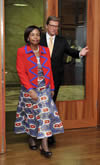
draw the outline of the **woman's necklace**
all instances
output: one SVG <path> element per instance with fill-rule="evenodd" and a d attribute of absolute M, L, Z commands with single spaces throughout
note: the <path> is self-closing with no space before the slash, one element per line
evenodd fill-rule
<path fill-rule="evenodd" d="M 37 50 L 33 50 L 34 54 L 35 53 L 39 52 L 39 46 Z"/>

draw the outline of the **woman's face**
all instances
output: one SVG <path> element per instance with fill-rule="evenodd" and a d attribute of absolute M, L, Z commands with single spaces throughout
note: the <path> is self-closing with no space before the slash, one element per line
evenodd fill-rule
<path fill-rule="evenodd" d="M 38 45 L 40 41 L 40 33 L 38 29 L 35 29 L 31 32 L 30 33 L 28 39 L 30 43 L 30 44 L 34 45 Z"/>

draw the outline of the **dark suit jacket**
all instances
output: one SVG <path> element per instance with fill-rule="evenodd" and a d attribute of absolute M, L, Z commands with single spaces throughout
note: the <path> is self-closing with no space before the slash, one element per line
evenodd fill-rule
<path fill-rule="evenodd" d="M 55 85 L 60 83 L 61 81 L 64 69 L 64 54 L 66 54 L 72 56 L 74 58 L 79 58 L 79 51 L 74 50 L 76 49 L 71 49 L 68 44 L 65 38 L 57 35 L 55 39 L 54 45 L 52 53 L 51 62 L 53 74 L 53 78 L 54 78 Z M 42 34 L 40 42 L 40 45 L 45 46 L 47 47 L 46 34 Z"/>

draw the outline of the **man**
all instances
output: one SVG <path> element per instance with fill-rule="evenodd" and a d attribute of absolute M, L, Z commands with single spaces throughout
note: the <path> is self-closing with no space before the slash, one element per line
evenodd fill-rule
<path fill-rule="evenodd" d="M 65 53 L 73 57 L 74 58 L 79 58 L 79 56 L 84 56 L 86 55 L 88 51 L 88 47 L 83 48 L 80 52 L 70 48 L 65 38 L 61 36 L 57 35 L 56 35 L 58 31 L 59 25 L 59 18 L 57 17 L 52 16 L 48 17 L 46 24 L 46 28 L 47 32 L 44 34 L 42 34 L 41 38 L 40 45 L 44 46 L 49 47 L 50 37 L 52 37 L 52 42 L 53 44 L 51 52 L 50 50 L 51 58 L 51 62 L 53 74 L 54 81 L 55 87 L 55 91 L 54 95 L 53 100 L 56 101 L 57 96 L 60 85 L 61 85 L 62 77 L 64 69 L 64 63 L 63 65 L 64 55 Z"/>
<path fill-rule="evenodd" d="M 55 90 L 53 100 L 56 101 L 56 100 L 60 85 L 61 85 L 62 78 L 64 70 L 64 66 L 63 62 L 64 58 L 64 54 L 67 54 L 73 57 L 74 58 L 79 58 L 79 56 L 84 56 L 86 55 L 88 51 L 88 47 L 83 48 L 80 52 L 74 49 L 71 49 L 68 44 L 65 38 L 61 36 L 57 35 L 58 30 L 59 26 L 59 18 L 54 16 L 49 16 L 51 17 L 48 17 L 46 24 L 46 28 L 47 32 L 41 36 L 40 45 L 44 46 L 49 47 L 51 58 L 51 62 L 53 75 L 55 87 Z"/>

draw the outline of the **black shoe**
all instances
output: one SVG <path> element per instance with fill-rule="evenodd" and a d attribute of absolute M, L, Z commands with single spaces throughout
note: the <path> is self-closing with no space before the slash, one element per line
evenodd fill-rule
<path fill-rule="evenodd" d="M 52 136 L 48 138 L 48 145 L 54 145 L 56 142 L 54 136 Z"/>
<path fill-rule="evenodd" d="M 32 145 L 29 144 L 30 149 L 33 150 L 37 150 L 38 146 L 37 148 L 37 145 L 32 146 Z"/>
<path fill-rule="evenodd" d="M 46 151 L 45 152 L 43 148 L 42 150 L 41 148 L 40 153 L 46 157 L 46 158 L 50 158 L 52 156 L 52 152 Z"/>
<path fill-rule="evenodd" d="M 30 136 L 29 137 L 28 141 L 29 145 L 29 148 L 32 150 L 37 150 L 38 147 L 37 146 L 35 143 L 35 139 Z"/>

